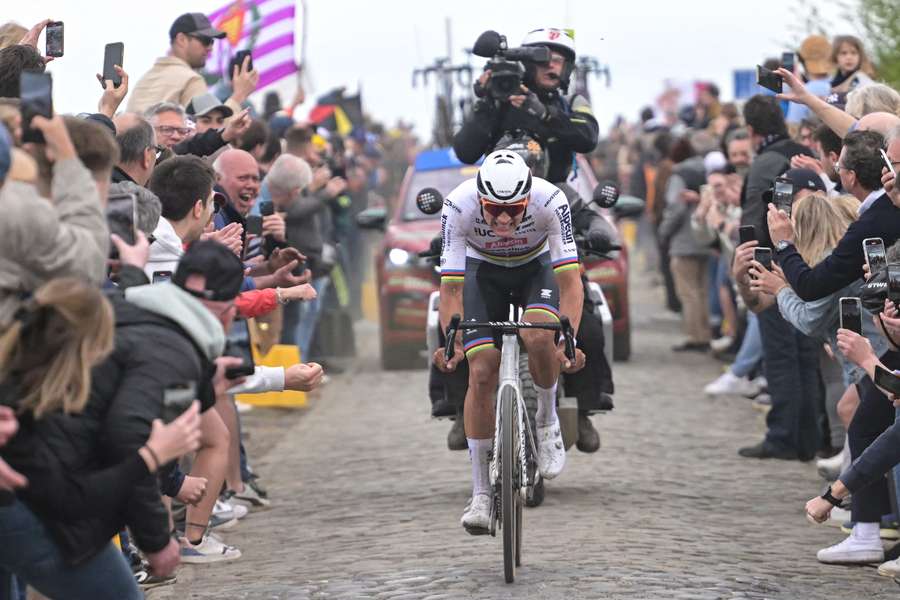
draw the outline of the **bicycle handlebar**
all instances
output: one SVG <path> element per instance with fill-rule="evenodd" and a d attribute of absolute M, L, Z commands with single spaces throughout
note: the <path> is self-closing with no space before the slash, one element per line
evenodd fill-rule
<path fill-rule="evenodd" d="M 480 322 L 465 322 L 465 329 L 488 328 L 492 330 L 511 331 L 522 329 L 538 329 L 562 331 L 565 343 L 565 355 L 570 361 L 575 361 L 575 345 L 572 327 L 568 316 L 560 316 L 560 323 L 539 323 L 504 321 Z M 454 314 L 451 319 L 446 332 L 445 358 L 447 362 L 452 359 L 455 347 L 455 339 L 461 323 L 461 318 L 460 314 Z"/>

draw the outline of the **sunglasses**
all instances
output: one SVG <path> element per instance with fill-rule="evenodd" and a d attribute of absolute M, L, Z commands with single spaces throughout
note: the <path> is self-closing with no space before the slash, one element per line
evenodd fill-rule
<path fill-rule="evenodd" d="M 498 218 L 501 214 L 505 213 L 512 218 L 516 218 L 525 212 L 528 202 L 528 197 L 515 203 L 503 204 L 495 203 L 485 198 L 481 198 L 481 202 L 482 210 L 494 218 Z"/>

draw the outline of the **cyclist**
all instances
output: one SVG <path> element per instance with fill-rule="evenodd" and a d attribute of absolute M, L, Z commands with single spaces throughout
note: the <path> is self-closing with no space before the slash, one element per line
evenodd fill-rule
<path fill-rule="evenodd" d="M 563 193 L 548 181 L 534 177 L 523 159 L 513 151 L 499 150 L 488 155 L 475 177 L 459 185 L 446 197 L 441 218 L 443 248 L 441 258 L 440 314 L 441 326 L 446 329 L 452 314 L 462 314 L 464 321 L 506 321 L 510 299 L 515 298 L 525 309 L 522 319 L 529 322 L 558 322 L 560 314 L 568 316 L 576 333 L 582 313 L 583 291 L 569 205 Z M 500 355 L 489 330 L 468 328 L 457 343 L 451 360 L 446 362 L 442 348 L 433 357 L 439 369 L 452 372 L 464 357 L 469 362 L 469 383 L 465 401 L 464 422 L 472 466 L 473 494 L 462 518 L 462 524 L 471 535 L 488 533 L 490 522 L 490 488 L 488 466 L 494 431 L 494 397 L 497 385 Z M 561 365 L 564 371 L 577 371 L 584 363 L 584 354 L 577 350 L 574 365 L 565 357 L 562 339 L 557 344 L 551 331 L 523 329 L 521 335 L 529 356 L 529 367 L 538 397 L 536 420 L 538 464 L 541 475 L 551 480 L 561 472 L 566 458 L 556 411 L 556 387 Z"/>

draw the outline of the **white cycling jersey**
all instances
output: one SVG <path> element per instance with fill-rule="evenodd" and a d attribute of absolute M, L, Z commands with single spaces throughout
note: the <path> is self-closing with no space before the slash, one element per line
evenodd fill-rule
<path fill-rule="evenodd" d="M 570 208 L 565 195 L 559 188 L 544 179 L 534 178 L 525 216 L 510 238 L 502 238 L 493 233 L 483 216 L 475 178 L 460 183 L 445 199 L 441 219 L 442 242 L 441 277 L 444 282 L 464 280 L 467 256 L 501 266 L 516 267 L 524 264 L 549 251 L 554 272 L 578 268 L 578 255 L 575 243 Z"/>

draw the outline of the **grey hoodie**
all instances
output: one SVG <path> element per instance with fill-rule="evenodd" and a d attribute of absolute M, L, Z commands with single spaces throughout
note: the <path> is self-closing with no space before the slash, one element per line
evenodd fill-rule
<path fill-rule="evenodd" d="M 165 282 L 156 284 L 132 287 L 125 290 L 126 300 L 134 305 L 174 321 L 184 330 L 204 353 L 207 359 L 211 361 L 222 355 L 225 345 L 225 333 L 221 323 L 200 301 L 171 282 Z"/>

